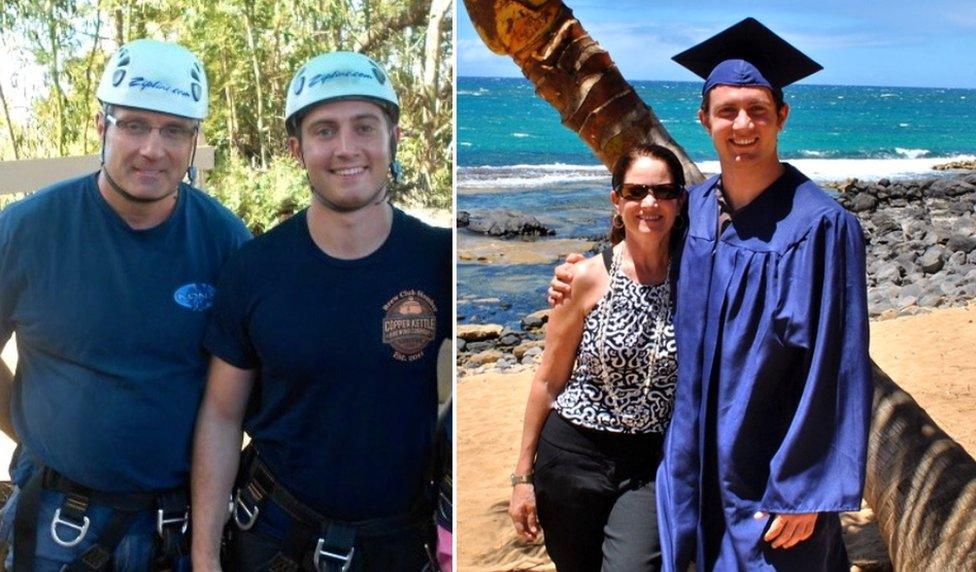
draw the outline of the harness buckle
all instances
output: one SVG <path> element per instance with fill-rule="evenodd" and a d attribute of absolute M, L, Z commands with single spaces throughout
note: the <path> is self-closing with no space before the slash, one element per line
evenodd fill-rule
<path fill-rule="evenodd" d="M 317 542 L 316 548 L 313 557 L 313 562 L 316 570 L 320 572 L 325 572 L 328 561 L 322 561 L 323 557 L 341 563 L 340 568 L 340 572 L 346 572 L 350 569 L 355 550 L 354 546 L 350 548 L 347 554 L 342 554 L 325 550 L 325 537 L 320 537 Z"/>
<path fill-rule="evenodd" d="M 231 511 L 234 520 L 240 530 L 245 531 L 250 529 L 254 526 L 260 511 L 260 507 L 255 504 L 252 511 L 244 502 L 242 494 L 244 488 L 239 488 L 236 493 Z M 240 517 L 242 512 L 246 516 L 247 520 L 243 523 Z"/>
<path fill-rule="evenodd" d="M 86 535 L 90 524 L 90 519 L 86 516 L 82 516 L 82 522 L 80 525 L 65 519 L 61 519 L 61 508 L 59 507 L 55 512 L 50 527 L 50 532 L 53 540 L 59 545 L 66 548 L 74 547 L 82 541 Z M 77 531 L 77 536 L 71 540 L 64 540 L 58 535 L 57 526 L 62 525 L 73 530 Z"/>
<path fill-rule="evenodd" d="M 157 509 L 157 531 L 160 537 L 164 537 L 164 528 L 169 525 L 174 524 L 180 524 L 180 534 L 185 534 L 188 528 L 189 518 L 189 511 L 185 509 L 180 516 L 172 517 L 167 517 L 165 509 Z"/>

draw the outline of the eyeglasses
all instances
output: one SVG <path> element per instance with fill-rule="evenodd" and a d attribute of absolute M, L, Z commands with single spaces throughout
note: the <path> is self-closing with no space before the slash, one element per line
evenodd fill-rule
<path fill-rule="evenodd" d="M 161 138 L 165 144 L 176 146 L 189 142 L 196 134 L 197 128 L 190 128 L 174 124 L 159 126 L 154 126 L 144 121 L 138 120 L 120 120 L 107 113 L 104 117 L 125 136 L 135 140 L 145 139 L 153 130 L 158 130 Z"/>
<path fill-rule="evenodd" d="M 629 200 L 643 200 L 648 194 L 652 194 L 656 200 L 665 200 L 678 198 L 684 190 L 683 186 L 673 183 L 660 184 L 654 185 L 634 184 L 622 183 L 615 191 L 623 198 Z"/>

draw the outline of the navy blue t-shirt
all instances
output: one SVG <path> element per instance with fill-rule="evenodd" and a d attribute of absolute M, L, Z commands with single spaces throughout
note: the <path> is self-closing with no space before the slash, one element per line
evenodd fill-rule
<path fill-rule="evenodd" d="M 435 229 L 395 209 L 390 236 L 376 252 L 357 260 L 341 260 L 328 256 L 312 241 L 304 210 L 247 245 L 228 261 L 219 283 L 214 319 L 205 341 L 206 348 L 231 365 L 260 372 L 244 426 L 258 452 L 280 482 L 300 500 L 326 516 L 350 521 L 407 512 L 420 493 L 431 456 L 432 436 L 436 415 L 436 358 L 439 347 L 452 328 L 451 230 Z"/>
<path fill-rule="evenodd" d="M 133 230 L 109 205 L 98 191 L 95 174 L 56 184 L 6 208 L 0 215 L 0 343 L 16 333 L 18 360 L 12 399 L 13 424 L 26 450 L 67 477 L 98 490 L 123 492 L 161 490 L 187 482 L 192 431 L 204 384 L 208 357 L 201 344 L 208 322 L 216 278 L 225 259 L 251 236 L 241 221 L 214 199 L 186 185 L 181 185 L 174 210 L 164 222 L 151 229 Z"/>

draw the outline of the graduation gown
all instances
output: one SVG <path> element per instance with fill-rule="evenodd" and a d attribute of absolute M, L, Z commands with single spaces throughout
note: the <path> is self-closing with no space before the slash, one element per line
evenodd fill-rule
<path fill-rule="evenodd" d="M 689 230 L 681 260 L 676 313 L 679 371 L 675 408 L 657 481 L 664 568 L 684 572 L 692 559 L 700 570 L 848 570 L 837 512 L 860 509 L 872 394 L 869 362 L 864 240 L 858 220 L 792 166 L 786 165 L 785 173 L 750 204 L 739 211 L 717 238 L 716 176 L 689 191 Z M 812 537 L 790 549 L 772 549 L 762 537 L 776 513 L 814 513 L 820 513 Z M 759 522 L 752 517 L 757 510 L 771 514 Z"/>

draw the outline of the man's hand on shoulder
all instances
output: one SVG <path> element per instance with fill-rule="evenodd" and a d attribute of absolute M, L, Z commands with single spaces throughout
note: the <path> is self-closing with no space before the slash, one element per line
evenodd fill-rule
<path fill-rule="evenodd" d="M 555 307 L 570 298 L 572 292 L 572 288 L 571 284 L 576 272 L 576 264 L 586 259 L 581 253 L 571 253 L 566 258 L 565 262 L 555 268 L 553 277 L 547 292 L 548 296 L 547 300 L 550 307 Z"/>

